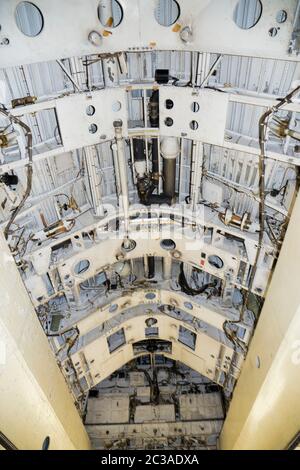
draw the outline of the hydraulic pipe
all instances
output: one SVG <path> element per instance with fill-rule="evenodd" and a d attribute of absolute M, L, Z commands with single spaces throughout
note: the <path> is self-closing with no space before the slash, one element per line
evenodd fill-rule
<path fill-rule="evenodd" d="M 148 259 L 148 279 L 150 279 L 154 278 L 155 274 L 155 258 L 151 256 L 149 256 Z"/>
<path fill-rule="evenodd" d="M 164 178 L 163 189 L 164 195 L 168 196 L 172 198 L 175 196 L 175 192 L 176 170 L 176 159 L 164 159 L 163 162 L 163 174 Z"/>
<path fill-rule="evenodd" d="M 191 181 L 190 198 L 193 212 L 196 208 L 196 207 L 199 200 L 199 196 L 202 178 L 203 153 L 203 144 L 197 141 L 193 141 L 192 150 L 192 158 L 191 177 Z"/>
<path fill-rule="evenodd" d="M 149 271 L 148 264 L 148 259 L 147 255 L 144 255 L 143 259 L 144 265 L 144 274 L 145 278 L 148 278 L 148 269 Z"/>
<path fill-rule="evenodd" d="M 61 60 L 56 60 L 57 63 L 61 68 L 65 74 L 69 79 L 77 90 L 78 92 L 82 92 L 83 90 L 81 89 L 79 85 L 74 79 L 62 62 Z"/>
<path fill-rule="evenodd" d="M 159 90 L 154 90 L 149 101 L 149 118 L 151 127 L 155 128 L 159 128 Z M 152 177 L 158 185 L 159 179 L 159 155 L 158 142 L 158 138 L 152 138 Z"/>
<path fill-rule="evenodd" d="M 97 171 L 99 166 L 98 161 L 98 157 L 96 149 L 93 145 L 89 147 L 85 148 L 85 158 L 90 189 L 91 197 L 95 215 L 98 217 L 104 217 L 104 210 L 102 202 L 101 185 L 101 179 L 99 175 L 99 170 Z"/>
<path fill-rule="evenodd" d="M 172 269 L 172 258 L 170 257 L 166 257 L 164 258 L 163 259 L 163 274 L 164 280 L 169 280 L 171 279 Z"/>
<path fill-rule="evenodd" d="M 158 138 L 153 138 L 152 141 L 152 175 L 156 180 L 158 185 L 159 177 L 159 163 L 158 144 Z"/>
<path fill-rule="evenodd" d="M 180 150 L 179 142 L 177 138 L 173 137 L 164 137 L 161 143 L 161 152 L 163 159 L 163 183 L 164 195 L 169 197 L 174 198 L 175 194 L 176 174 L 176 159 L 179 154 Z"/>
<path fill-rule="evenodd" d="M 27 168 L 27 177 L 26 188 L 21 200 L 18 206 L 14 209 L 6 226 L 4 230 L 4 235 L 7 240 L 10 228 L 17 216 L 20 212 L 24 205 L 31 192 L 32 186 L 33 171 L 32 148 L 32 133 L 30 127 L 4 109 L 0 108 L 0 113 L 4 114 L 10 121 L 20 126 L 23 130 L 26 136 L 27 140 L 28 162 L 26 166 Z"/>
<path fill-rule="evenodd" d="M 113 123 L 115 130 L 115 135 L 117 151 L 117 156 L 119 172 L 120 182 L 120 205 L 123 210 L 124 214 L 124 223 L 125 237 L 128 238 L 129 210 L 129 200 L 128 191 L 127 174 L 126 157 L 125 159 L 124 143 L 122 135 L 122 126 L 123 124 L 121 120 L 118 120 Z"/>
<path fill-rule="evenodd" d="M 111 147 L 113 155 L 113 160 L 115 176 L 116 186 L 116 190 L 118 198 L 119 198 L 120 194 L 120 181 L 119 166 L 118 161 L 117 144 L 115 143 L 113 143 Z"/>

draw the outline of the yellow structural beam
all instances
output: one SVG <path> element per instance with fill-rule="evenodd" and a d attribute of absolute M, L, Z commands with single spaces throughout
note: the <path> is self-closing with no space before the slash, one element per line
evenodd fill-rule
<path fill-rule="evenodd" d="M 251 345 L 232 399 L 220 438 L 220 449 L 284 449 L 293 439 L 300 429 L 300 248 L 300 197 L 298 195 L 284 242 Z"/>
<path fill-rule="evenodd" d="M 90 449 L 90 442 L 64 379 L 57 365 L 53 354 L 33 308 L 14 261 L 1 234 L 0 239 L 0 431 L 19 449 L 41 449 L 43 441 L 46 436 L 50 436 L 50 449 Z"/>

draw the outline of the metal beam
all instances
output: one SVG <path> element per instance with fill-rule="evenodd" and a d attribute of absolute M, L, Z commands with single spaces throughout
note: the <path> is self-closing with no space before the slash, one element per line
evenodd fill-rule
<path fill-rule="evenodd" d="M 300 211 L 300 197 L 298 196 L 276 268 L 269 289 L 268 293 L 240 378 L 236 387 L 220 439 L 220 449 L 233 449 L 238 450 L 251 449 L 255 450 L 264 449 L 276 450 L 285 449 L 299 431 L 300 413 L 299 391 L 300 387 L 300 343 L 299 339 L 300 323 L 300 293 L 299 289 L 300 229 L 299 223 Z"/>
<path fill-rule="evenodd" d="M 2 234 L 0 240 L 0 274 L 1 296 L 0 319 L 0 378 L 1 398 L 0 402 L 1 430 L 14 444 L 19 449 L 41 449 L 46 436 L 50 436 L 50 449 L 88 449 L 90 445 L 88 438 L 77 410 L 74 405 L 73 400 L 57 364 L 31 303 L 12 256 Z"/>

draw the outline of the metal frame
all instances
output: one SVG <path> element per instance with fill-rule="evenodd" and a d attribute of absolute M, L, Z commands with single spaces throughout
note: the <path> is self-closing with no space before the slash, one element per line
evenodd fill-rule
<path fill-rule="evenodd" d="M 284 7 L 288 14 L 288 20 L 283 24 L 275 37 L 270 37 L 269 30 L 277 27 L 276 18 L 277 12 L 282 9 L 282 2 L 278 0 L 263 0 L 263 13 L 257 25 L 249 30 L 243 30 L 236 26 L 232 16 L 238 0 L 178 0 L 181 14 L 175 26 L 165 27 L 158 24 L 154 16 L 155 0 L 148 1 L 140 0 L 122 0 L 123 20 L 117 28 L 105 28 L 100 24 L 97 14 L 98 0 L 88 0 L 84 4 L 70 0 L 51 0 L 34 0 L 44 17 L 44 25 L 40 34 L 33 38 L 25 36 L 17 27 L 14 14 L 18 0 L 3 0 L 0 6 L 0 14 L 2 25 L 0 46 L 2 66 L 8 67 L 22 63 L 33 63 L 45 60 L 56 60 L 58 56 L 62 58 L 102 52 L 116 52 L 122 50 L 190 50 L 214 53 L 233 54 L 291 60 L 298 60 L 297 56 L 288 53 L 293 30 L 293 18 L 296 10 L 297 0 L 286 0 Z M 91 31 L 98 31 L 102 37 L 101 46 L 96 46 L 89 42 L 88 36 Z M 188 25 L 192 32 L 192 39 L 189 43 L 181 40 L 180 31 Z M 2 41 L 5 37 L 9 40 L 8 44 Z M 147 24 L 142 20 L 147 17 Z"/>

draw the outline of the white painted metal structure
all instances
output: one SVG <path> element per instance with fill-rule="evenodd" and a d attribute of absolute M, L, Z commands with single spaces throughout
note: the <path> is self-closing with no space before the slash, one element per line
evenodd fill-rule
<path fill-rule="evenodd" d="M 157 330 L 151 341 L 164 341 L 164 357 L 184 363 L 221 388 L 228 406 L 241 370 L 280 251 L 298 188 L 298 168 L 300 164 L 300 128 L 298 18 L 300 10 L 296 0 L 248 0 L 137 0 L 35 1 L 2 0 L 0 7 L 0 223 L 38 317 L 80 412 L 84 412 L 89 391 L 129 362 L 148 353 L 135 345 L 147 340 L 147 319 L 155 318 Z M 192 346 L 181 341 L 182 330 L 195 339 Z M 271 114 L 260 121 L 267 109 Z"/>

